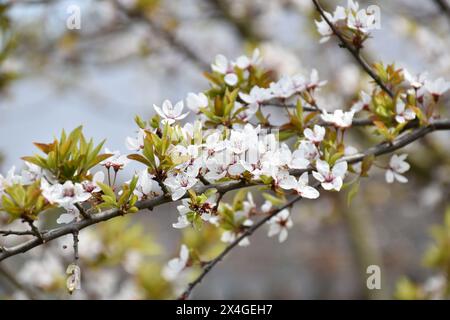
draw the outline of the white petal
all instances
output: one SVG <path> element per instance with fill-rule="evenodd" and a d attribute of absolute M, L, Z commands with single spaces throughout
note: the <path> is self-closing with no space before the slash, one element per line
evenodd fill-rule
<path fill-rule="evenodd" d="M 332 171 L 333 176 L 338 177 L 344 177 L 347 171 L 348 166 L 346 161 L 342 161 L 336 163 L 333 168 Z"/>
<path fill-rule="evenodd" d="M 224 78 L 225 83 L 231 86 L 237 85 L 238 79 L 237 75 L 233 73 L 228 73 Z"/>
<path fill-rule="evenodd" d="M 286 228 L 282 228 L 282 229 L 279 235 L 279 241 L 280 243 L 284 242 L 287 238 L 288 236 L 288 232 Z"/>
<path fill-rule="evenodd" d="M 314 188 L 310 186 L 305 186 L 300 189 L 301 195 L 303 198 L 312 199 L 317 199 L 320 195 L 319 191 Z"/>
<path fill-rule="evenodd" d="M 387 170 L 385 174 L 385 178 L 388 184 L 389 183 L 393 183 L 394 179 L 394 175 L 393 171 L 389 169 L 390 170 Z"/>

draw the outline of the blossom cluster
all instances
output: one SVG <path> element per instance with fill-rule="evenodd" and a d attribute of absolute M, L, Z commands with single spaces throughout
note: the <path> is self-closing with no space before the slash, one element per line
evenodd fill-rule
<path fill-rule="evenodd" d="M 323 17 L 321 21 L 315 21 L 317 29 L 322 37 L 320 43 L 327 42 L 334 33 L 329 24 L 330 22 L 338 30 L 347 41 L 353 44 L 358 48 L 361 48 L 363 43 L 369 36 L 370 30 L 374 29 L 379 25 L 380 21 L 377 21 L 380 17 L 376 15 L 377 11 L 371 10 L 375 7 L 370 7 L 366 9 L 360 9 L 358 1 L 348 0 L 347 4 L 347 8 L 338 5 L 333 13 L 334 14 L 324 11 L 324 14 L 328 20 L 328 23 Z"/>
<path fill-rule="evenodd" d="M 365 176 L 371 165 L 359 168 L 346 161 L 346 155 L 358 153 L 353 147 L 345 144 L 344 132 L 354 124 L 356 114 L 366 111 L 379 131 L 386 130 L 389 138 L 402 126 L 418 117 L 423 118 L 419 113 L 421 97 L 430 96 L 433 104 L 450 86 L 442 79 L 431 81 L 422 76 L 412 78 L 406 70 L 399 72 L 390 67 L 383 71 L 392 74 L 391 78 L 398 79 L 399 95 L 393 99 L 375 90 L 370 94 L 361 92 L 361 99 L 348 110 L 338 109 L 328 112 L 319 108 L 314 97 L 317 90 L 327 82 L 319 79 L 317 70 L 313 70 L 309 76 L 299 75 L 269 81 L 258 66 L 261 60 L 257 49 L 252 57 L 241 56 L 235 62 L 219 55 L 212 67 L 212 89 L 198 94 L 189 93 L 186 99 L 187 108 L 201 116 L 193 123 L 180 123 L 189 115 L 184 110 L 184 100 L 173 104 L 166 99 L 161 106 L 153 105 L 156 115 L 146 122 L 136 117 L 138 128 L 136 137 L 126 137 L 125 146 L 134 154 L 126 155 L 104 148 L 104 154 L 100 154 L 103 143 L 96 147 L 86 141 L 78 128 L 68 135 L 63 132 L 61 139 L 49 144 L 36 144 L 47 156 L 25 157 L 26 168 L 18 176 L 13 168 L 6 177 L 0 176 L 0 190 L 2 209 L 18 218 L 35 218 L 42 208 L 55 207 L 65 209 L 56 222 L 65 224 L 83 218 L 84 207 L 95 215 L 95 209 L 116 208 L 125 213 L 137 211 L 136 201 L 152 199 L 162 196 L 181 201 L 177 208 L 179 215 L 173 227 L 179 229 L 190 227 L 199 228 L 206 224 L 222 229 L 221 240 L 227 244 L 241 238 L 239 245 L 249 245 L 249 240 L 243 233 L 253 226 L 255 217 L 274 213 L 268 222 L 268 237 L 277 235 L 280 242 L 284 242 L 293 223 L 288 208 L 276 213 L 276 207 L 285 202 L 287 195 L 294 194 L 307 199 L 316 199 L 320 197 L 319 187 L 326 191 L 341 191 L 348 171 Z M 221 201 L 221 193 L 218 186 L 226 186 L 235 183 L 250 185 L 263 185 L 274 194 L 259 209 L 249 191 L 245 197 L 232 204 Z M 265 105 L 276 104 L 286 107 L 290 122 L 280 128 L 289 128 L 291 140 L 283 137 L 283 129 L 265 128 L 266 120 L 260 111 Z M 405 155 L 394 155 L 386 167 L 386 182 L 408 182 L 404 174 L 409 168 Z M 162 274 L 169 282 L 173 279 L 188 265 L 193 263 L 188 248 L 182 247 L 180 257 L 170 262 Z M 118 175 L 132 160 L 146 165 L 120 188 L 115 184 Z M 47 204 L 31 210 L 22 207 L 15 197 L 23 193 L 40 195 L 39 202 Z M 261 123 L 255 125 L 250 122 L 255 115 Z M 105 168 L 96 172 L 91 172 L 96 165 Z M 27 193 L 23 186 L 37 188 Z M 36 212 L 32 217 L 26 217 L 25 212 Z M 312 107 L 306 115 L 304 106 Z M 68 159 L 58 164 L 59 158 Z"/>

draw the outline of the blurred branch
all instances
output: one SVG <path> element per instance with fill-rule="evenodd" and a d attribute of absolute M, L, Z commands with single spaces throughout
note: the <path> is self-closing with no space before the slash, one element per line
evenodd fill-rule
<path fill-rule="evenodd" d="M 383 82 L 375 73 L 370 66 L 366 61 L 360 54 L 360 50 L 356 49 L 353 45 L 347 42 L 338 30 L 325 14 L 323 9 L 317 0 L 312 0 L 317 10 L 332 30 L 333 32 L 338 38 L 341 42 L 341 45 L 348 50 L 358 63 L 363 69 L 392 99 L 394 96 L 394 94 Z"/>
<path fill-rule="evenodd" d="M 6 236 L 13 235 L 21 236 L 24 235 L 35 235 L 35 232 L 31 231 L 32 230 L 24 231 L 6 230 L 0 230 L 0 235 Z"/>
<path fill-rule="evenodd" d="M 25 294 L 28 298 L 34 300 L 38 300 L 39 298 L 34 291 L 19 282 L 10 271 L 6 269 L 5 265 L 0 264 L 0 275 L 2 276 L 15 287 Z"/>
<path fill-rule="evenodd" d="M 222 18 L 235 27 L 235 28 L 241 36 L 243 38 L 252 41 L 259 41 L 263 40 L 261 36 L 256 32 L 252 26 L 252 19 L 242 19 L 235 17 L 232 13 L 230 9 L 230 5 L 229 5 L 223 0 L 210 0 L 207 2 L 215 8 L 218 12 Z"/>
<path fill-rule="evenodd" d="M 10 248 L 1 248 L 0 253 L 0 261 L 27 251 L 40 245 L 68 234 L 78 231 L 95 224 L 123 215 L 122 210 L 112 209 L 93 215 L 91 219 L 86 219 L 47 231 L 45 234 L 41 234 L 41 238 L 36 238 L 26 242 Z M 407 145 L 436 130 L 450 130 L 450 120 L 434 120 L 429 125 L 415 129 L 410 132 L 403 135 L 391 142 L 384 142 L 366 150 L 365 152 L 341 158 L 339 161 L 346 161 L 350 164 L 360 162 L 366 157 L 370 155 L 378 156 L 383 154 L 390 153 Z M 209 189 L 216 188 L 218 193 L 226 193 L 233 190 L 244 188 L 260 184 L 258 181 L 248 183 L 244 181 L 240 181 L 226 184 L 213 184 L 200 187 L 195 191 L 199 194 L 203 193 Z M 136 203 L 136 207 L 141 210 L 154 208 L 165 203 L 172 202 L 171 198 L 166 196 L 160 196 L 156 198 L 142 201 Z M 294 170 L 290 173 L 294 175 L 298 175 L 308 171 L 312 171 L 312 168 L 304 170 Z M 185 194 L 183 198 L 189 197 Z"/>
<path fill-rule="evenodd" d="M 446 0 L 434 0 L 435 4 L 440 8 L 445 15 L 449 21 L 450 23 L 450 6 Z"/>
<path fill-rule="evenodd" d="M 127 8 L 117 0 L 113 2 L 117 8 L 122 12 L 130 19 L 135 19 L 148 25 L 154 33 L 164 40 L 174 49 L 179 52 L 183 54 L 192 62 L 201 69 L 205 70 L 209 68 L 209 64 L 203 61 L 195 52 L 182 42 L 178 40 L 175 34 L 170 30 L 166 27 L 160 25 L 155 21 L 144 13 L 138 9 L 129 9 Z"/>
<path fill-rule="evenodd" d="M 180 295 L 179 299 L 183 300 L 188 298 L 192 291 L 203 279 L 212 269 L 217 264 L 234 248 L 245 238 L 251 235 L 263 225 L 273 217 L 283 210 L 291 207 L 298 201 L 302 200 L 302 196 L 297 196 L 284 205 L 272 211 L 272 212 L 252 226 L 244 231 L 244 232 L 225 248 L 217 257 L 205 264 L 202 272 L 194 281 L 190 283 L 185 291 Z M 318 187 L 319 183 L 314 186 Z"/>

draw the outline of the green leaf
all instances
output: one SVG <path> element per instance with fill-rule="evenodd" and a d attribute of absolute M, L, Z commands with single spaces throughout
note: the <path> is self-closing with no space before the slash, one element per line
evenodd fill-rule
<path fill-rule="evenodd" d="M 280 206 L 284 204 L 285 203 L 285 199 L 281 199 L 272 195 L 268 193 L 262 193 L 263 197 L 268 201 L 272 203 L 272 205 L 276 206 Z"/>
<path fill-rule="evenodd" d="M 98 184 L 105 195 L 110 197 L 114 199 L 116 199 L 116 196 L 114 192 L 111 187 L 103 183 L 99 182 L 96 183 Z"/>
<path fill-rule="evenodd" d="M 375 157 L 374 155 L 370 155 L 365 157 L 364 158 L 361 165 L 361 172 L 360 176 L 365 177 L 369 176 L 368 175 L 368 173 L 373 164 Z"/>
<path fill-rule="evenodd" d="M 350 208 L 352 201 L 358 192 L 359 191 L 360 183 L 359 178 L 352 186 L 347 195 L 347 204 Z"/>

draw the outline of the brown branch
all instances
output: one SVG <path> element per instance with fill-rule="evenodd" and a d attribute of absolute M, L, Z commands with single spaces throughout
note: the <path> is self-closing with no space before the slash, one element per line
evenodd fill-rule
<path fill-rule="evenodd" d="M 33 231 L 29 230 L 24 231 L 6 230 L 0 230 L 0 235 L 5 236 L 14 235 L 18 236 L 29 235 L 33 235 L 34 237 L 35 233 Z M 43 233 L 45 232 L 40 232 Z"/>
<path fill-rule="evenodd" d="M 180 295 L 179 299 L 184 300 L 188 298 L 192 291 L 203 279 L 212 269 L 216 265 L 234 248 L 245 238 L 251 235 L 263 225 L 273 217 L 283 210 L 289 208 L 302 199 L 302 196 L 297 196 L 281 207 L 274 210 L 269 214 L 265 217 L 260 220 L 255 224 L 246 230 L 230 244 L 215 258 L 207 263 L 206 263 L 202 272 L 194 281 L 190 283 L 185 291 Z"/>
<path fill-rule="evenodd" d="M 178 52 L 180 52 L 183 54 L 192 62 L 202 70 L 207 70 L 209 67 L 209 65 L 203 61 L 203 59 L 195 52 L 185 44 L 179 40 L 173 32 L 167 28 L 159 24 L 150 18 L 143 12 L 138 9 L 128 9 L 122 4 L 118 1 L 114 1 L 115 6 L 122 12 L 130 19 L 135 19 L 148 25 L 154 33 L 164 40 L 168 44 Z"/>
<path fill-rule="evenodd" d="M 394 96 L 394 94 L 383 82 L 361 55 L 359 50 L 357 49 L 350 43 L 345 39 L 336 27 L 329 19 L 325 14 L 325 12 L 317 0 L 312 0 L 317 10 L 332 30 L 333 32 L 338 38 L 341 42 L 342 46 L 346 48 L 364 70 L 392 99 Z"/>
<path fill-rule="evenodd" d="M 450 6 L 446 0 L 434 0 L 435 4 L 439 7 L 448 19 L 449 23 L 450 21 Z"/>
<path fill-rule="evenodd" d="M 112 209 L 93 215 L 91 219 L 86 219 L 57 228 L 48 231 L 42 235 L 42 238 L 36 238 L 10 248 L 0 247 L 0 261 L 27 251 L 40 245 L 44 242 L 48 242 L 68 234 L 78 231 L 95 224 L 123 215 L 122 210 Z M 428 126 L 418 128 L 397 138 L 392 142 L 384 142 L 361 153 L 354 155 L 341 158 L 340 161 L 346 161 L 350 164 L 356 163 L 362 161 L 366 156 L 371 155 L 377 156 L 392 152 L 403 147 L 436 130 L 450 130 L 450 120 L 432 120 Z M 217 193 L 224 193 L 234 190 L 262 184 L 258 181 L 248 182 L 240 181 L 226 184 L 213 184 L 197 188 L 196 192 L 200 194 L 211 188 L 217 189 Z M 158 206 L 172 201 L 170 197 L 164 195 L 156 198 L 138 202 L 136 205 L 140 210 L 151 209 Z M 304 172 L 313 170 L 310 168 L 305 170 L 294 170 L 290 171 L 291 174 L 298 175 Z M 188 198 L 187 194 L 182 198 Z"/>

